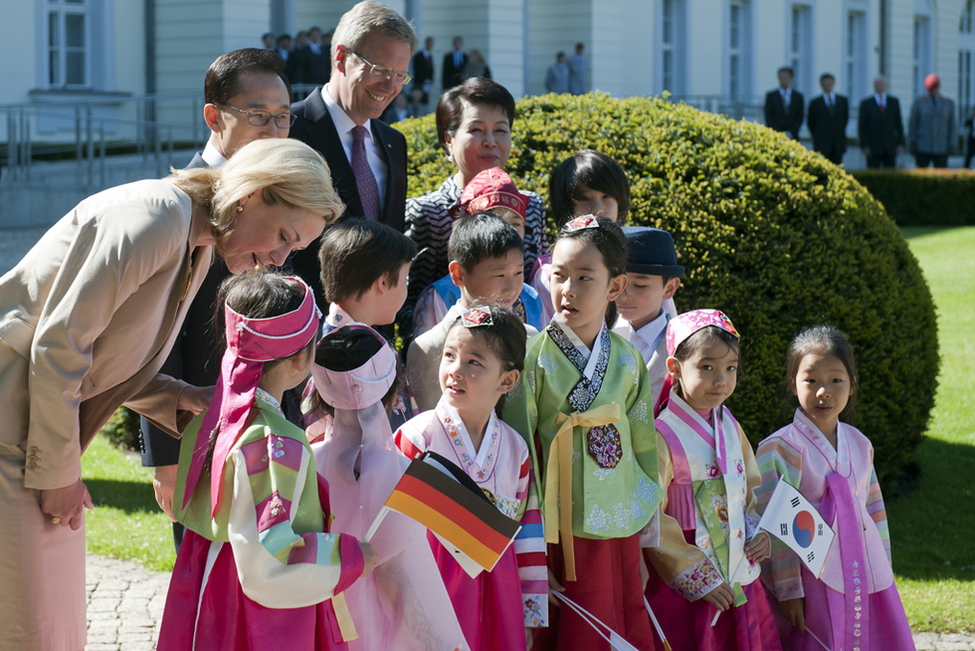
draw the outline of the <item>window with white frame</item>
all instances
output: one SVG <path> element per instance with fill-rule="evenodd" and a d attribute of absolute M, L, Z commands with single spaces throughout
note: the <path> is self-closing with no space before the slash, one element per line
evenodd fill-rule
<path fill-rule="evenodd" d="M 684 80 L 683 68 L 684 58 L 685 27 L 684 14 L 684 0 L 663 0 L 658 5 L 658 41 L 657 86 L 659 92 L 668 91 L 675 95 L 683 94 Z"/>
<path fill-rule="evenodd" d="M 915 0 L 915 9 L 913 39 L 913 70 L 914 96 L 924 93 L 923 80 L 932 71 L 932 38 L 931 29 L 933 13 L 931 0 Z"/>
<path fill-rule="evenodd" d="M 855 10 L 849 10 L 847 16 L 845 54 L 845 69 L 846 95 L 852 100 L 868 92 L 866 76 L 867 76 L 867 17 L 865 11 Z"/>
<path fill-rule="evenodd" d="M 793 3 L 791 6 L 790 21 L 789 63 L 794 72 L 794 87 L 801 92 L 808 94 L 812 89 L 812 9 L 811 5 L 803 3 Z"/>
<path fill-rule="evenodd" d="M 732 99 L 743 100 L 751 94 L 751 24 L 750 7 L 751 3 L 747 0 L 729 0 L 727 13 L 725 91 Z"/>
<path fill-rule="evenodd" d="M 46 14 L 47 18 L 48 70 L 47 80 L 50 88 L 82 88 L 90 85 L 89 76 L 90 55 L 89 14 L 90 7 L 87 0 L 47 0 Z"/>

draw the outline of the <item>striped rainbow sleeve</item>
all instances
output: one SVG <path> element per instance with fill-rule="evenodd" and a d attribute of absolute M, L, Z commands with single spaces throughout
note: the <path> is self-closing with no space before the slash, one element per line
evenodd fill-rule
<path fill-rule="evenodd" d="M 522 465 L 522 473 L 525 478 L 525 490 L 524 513 L 521 518 L 521 529 L 513 543 L 519 570 L 526 627 L 548 627 L 548 579 L 545 541 L 543 524 L 534 472 L 526 450 L 526 455 Z"/>
<path fill-rule="evenodd" d="M 887 516 L 882 494 L 873 464 L 871 462 L 870 475 L 870 483 L 868 487 L 866 505 L 867 512 L 876 524 L 881 539 L 889 562 L 892 562 L 890 538 Z"/>
<path fill-rule="evenodd" d="M 802 457 L 800 453 L 778 436 L 773 435 L 760 443 L 756 454 L 756 458 L 762 482 L 760 487 L 755 490 L 756 508 L 758 515 L 762 515 L 780 478 L 798 489 L 802 470 Z M 771 536 L 771 557 L 762 562 L 762 579 L 779 601 L 797 598 L 804 596 L 801 578 L 801 562 L 796 554 L 777 538 Z"/>
<path fill-rule="evenodd" d="M 364 566 L 364 559 L 357 540 L 349 536 L 315 531 L 297 532 L 293 523 L 299 508 L 305 512 L 321 508 L 316 482 L 312 495 L 305 494 L 309 472 L 315 472 L 311 454 L 306 444 L 291 438 L 271 434 L 265 438 L 243 445 L 232 453 L 234 468 L 234 492 L 229 523 L 230 539 L 245 594 L 262 605 L 274 608 L 295 608 L 319 603 L 344 590 L 360 576 Z"/>

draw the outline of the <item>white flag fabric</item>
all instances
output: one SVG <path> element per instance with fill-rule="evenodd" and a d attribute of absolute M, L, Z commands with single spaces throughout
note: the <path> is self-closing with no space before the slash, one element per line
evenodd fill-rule
<path fill-rule="evenodd" d="M 573 610 L 597 632 L 611 647 L 615 651 L 640 651 L 616 632 L 581 606 L 563 594 L 553 590 L 549 592 Z"/>
<path fill-rule="evenodd" d="M 795 487 L 780 479 L 769 501 L 759 524 L 760 527 L 778 538 L 794 551 L 814 576 L 819 577 L 835 534 L 819 513 Z"/>

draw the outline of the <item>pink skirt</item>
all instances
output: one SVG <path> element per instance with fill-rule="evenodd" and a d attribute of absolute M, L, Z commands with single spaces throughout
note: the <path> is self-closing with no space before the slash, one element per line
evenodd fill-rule
<path fill-rule="evenodd" d="M 520 581 L 513 545 L 509 547 L 491 572 L 482 572 L 473 580 L 434 535 L 428 532 L 429 541 L 462 630 L 473 651 L 485 651 L 506 650 L 517 651 L 526 649 L 526 639 Z"/>
<path fill-rule="evenodd" d="M 704 599 L 690 601 L 666 584 L 653 570 L 648 560 L 651 573 L 646 592 L 647 598 L 673 651 L 780 651 L 781 647 L 766 594 L 759 580 L 741 588 L 748 600 L 743 604 L 720 614 L 715 627 L 710 626 L 718 609 Z M 654 639 L 660 648 L 662 644 L 654 629 Z"/>
<path fill-rule="evenodd" d="M 594 615 L 640 651 L 651 651 L 655 649 L 649 615 L 645 607 L 639 569 L 641 552 L 637 535 L 631 537 L 599 540 L 574 537 L 577 581 L 565 581 L 561 544 L 549 545 L 549 568 L 566 589 L 564 594 Z M 566 605 L 560 607 L 550 606 L 550 628 L 533 629 L 534 640 L 533 651 L 610 651 L 610 645 L 583 619 Z"/>
<path fill-rule="evenodd" d="M 212 651 L 243 651 L 273 649 L 287 649 L 291 651 L 346 650 L 348 645 L 340 640 L 338 625 L 328 601 L 301 608 L 273 609 L 258 604 L 244 594 L 237 577 L 237 570 L 230 543 L 223 543 L 204 586 L 204 570 L 212 542 L 188 529 L 184 536 L 172 575 L 161 626 L 157 651 L 187 651 L 193 649 Z"/>
<path fill-rule="evenodd" d="M 868 595 L 870 614 L 868 630 L 870 643 L 861 651 L 916 651 L 906 614 L 894 583 L 888 589 Z M 842 610 L 832 613 L 829 602 L 829 593 L 833 593 L 835 603 L 838 594 L 816 578 L 803 565 L 802 570 L 802 580 L 805 597 L 805 624 L 807 629 L 833 651 L 839 651 L 843 641 L 834 642 L 834 622 L 838 631 L 842 631 L 845 620 Z M 822 651 L 822 647 L 808 634 L 802 634 L 779 614 L 777 601 L 770 591 L 766 591 L 784 651 Z"/>

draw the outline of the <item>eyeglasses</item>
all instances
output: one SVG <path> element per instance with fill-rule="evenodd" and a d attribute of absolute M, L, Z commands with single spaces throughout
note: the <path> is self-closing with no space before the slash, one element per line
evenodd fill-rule
<path fill-rule="evenodd" d="M 370 68 L 370 74 L 375 77 L 393 81 L 399 84 L 406 84 L 412 79 L 412 75 L 405 71 L 395 71 L 390 68 L 373 64 L 359 54 L 348 48 L 348 52 L 358 58 Z"/>
<path fill-rule="evenodd" d="M 297 117 L 294 113 L 289 112 L 276 115 L 271 115 L 269 112 L 261 110 L 250 111 L 244 110 L 222 103 L 215 103 L 215 104 L 248 116 L 247 118 L 248 124 L 258 127 L 262 127 L 267 125 L 273 120 L 276 127 L 280 129 L 290 129 L 296 121 Z"/>

